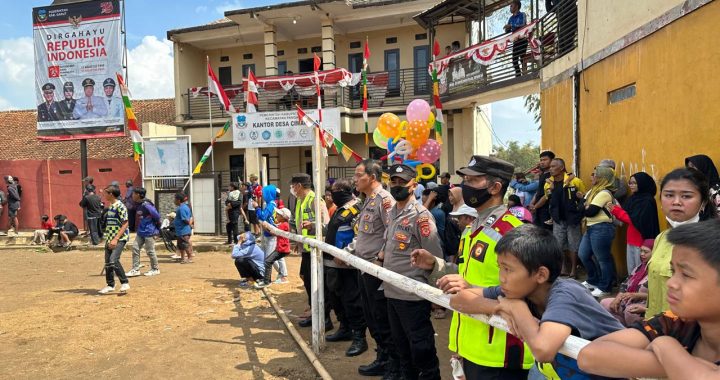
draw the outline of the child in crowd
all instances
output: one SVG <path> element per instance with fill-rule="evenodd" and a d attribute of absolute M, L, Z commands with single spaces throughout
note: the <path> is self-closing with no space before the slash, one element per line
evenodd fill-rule
<path fill-rule="evenodd" d="M 641 243 L 641 250 L 640 257 L 641 263 L 631 271 L 629 277 L 620 285 L 620 291 L 615 297 L 611 297 L 601 300 L 601 305 L 620 321 L 626 327 L 634 323 L 642 321 L 644 317 L 646 309 L 648 291 L 647 287 L 648 275 L 648 261 L 652 255 L 654 240 L 648 239 Z"/>
<path fill-rule="evenodd" d="M 261 281 L 264 275 L 264 270 L 265 266 L 264 261 L 265 256 L 262 250 L 257 246 L 255 237 L 250 231 L 238 236 L 238 243 L 233 248 L 231 256 L 234 260 L 235 266 L 239 274 L 242 279 L 240 284 L 241 288 L 250 285 L 256 281 Z"/>
<path fill-rule="evenodd" d="M 521 220 L 526 223 L 533 223 L 533 218 L 532 214 L 528 209 L 524 207 L 519 196 L 515 194 L 513 194 L 508 197 L 508 211 Z"/>
<path fill-rule="evenodd" d="M 637 377 L 702 380 L 701 379 L 720 379 L 720 349 L 717 343 L 720 339 L 720 302 L 716 302 L 720 287 L 720 221 L 711 220 L 703 222 L 687 224 L 673 228 L 667 235 L 667 239 L 673 246 L 671 263 L 673 274 L 667 281 L 667 298 L 670 309 L 630 328 L 603 337 L 583 348 L 578 357 L 578 362 L 584 371 L 614 377 Z"/>
<path fill-rule="evenodd" d="M 174 201 L 177 208 L 175 212 L 176 216 L 173 221 L 177 238 L 177 249 L 180 253 L 180 259 L 182 264 L 193 263 L 193 254 L 191 238 L 192 234 L 193 222 L 192 212 L 187 203 L 187 195 L 183 192 L 177 192 Z"/>
<path fill-rule="evenodd" d="M 32 242 L 33 245 L 42 245 L 46 244 L 48 234 L 53 227 L 52 223 L 48 221 L 50 220 L 48 215 L 41 215 L 41 228 L 34 231 L 34 234 Z"/>
<path fill-rule="evenodd" d="M 290 251 L 290 246 L 289 239 L 281 236 L 277 236 L 275 250 L 265 257 L 264 266 L 264 280 L 256 282 L 255 286 L 258 288 L 265 287 L 271 284 L 272 274 L 272 270 L 274 263 L 289 255 Z M 276 209 L 276 216 L 277 228 L 283 231 L 289 232 L 289 221 L 291 217 L 291 213 L 289 209 L 285 208 Z M 280 273 L 278 279 L 278 283 L 288 283 L 287 274 Z"/>
<path fill-rule="evenodd" d="M 593 378 L 586 375 L 582 377 L 575 361 L 557 353 L 570 335 L 592 340 L 621 329 L 622 325 L 599 304 L 581 284 L 571 279 L 559 279 L 562 263 L 562 251 L 552 232 L 530 224 L 510 230 L 496 245 L 497 259 L 500 270 L 500 286 L 488 288 L 474 288 L 463 290 L 451 298 L 450 305 L 459 312 L 471 314 L 498 314 L 507 321 L 510 333 L 523 340 L 529 347 L 538 363 L 530 372 L 530 379 L 538 376 L 538 371 L 548 378 L 573 379 Z"/>

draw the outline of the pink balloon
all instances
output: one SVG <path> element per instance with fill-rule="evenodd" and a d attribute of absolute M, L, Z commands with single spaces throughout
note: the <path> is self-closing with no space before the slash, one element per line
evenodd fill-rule
<path fill-rule="evenodd" d="M 420 99 L 414 99 L 408 106 L 406 110 L 406 117 L 409 122 L 418 120 L 423 121 L 427 121 L 431 113 L 431 108 L 427 101 Z"/>
<path fill-rule="evenodd" d="M 440 158 L 441 154 L 441 145 L 435 140 L 429 139 L 421 146 L 417 149 L 416 154 L 418 160 L 424 163 L 431 164 L 436 162 Z"/>

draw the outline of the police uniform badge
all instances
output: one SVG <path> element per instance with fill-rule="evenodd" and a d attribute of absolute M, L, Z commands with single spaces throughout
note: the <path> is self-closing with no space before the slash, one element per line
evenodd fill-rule
<path fill-rule="evenodd" d="M 476 260 L 480 262 L 484 262 L 488 246 L 488 244 L 482 241 L 477 241 L 476 243 L 471 250 L 471 257 Z"/>
<path fill-rule="evenodd" d="M 417 221 L 418 225 L 420 229 L 420 232 L 423 237 L 429 237 L 431 232 L 430 224 L 429 222 L 429 218 L 427 217 L 419 217 Z"/>

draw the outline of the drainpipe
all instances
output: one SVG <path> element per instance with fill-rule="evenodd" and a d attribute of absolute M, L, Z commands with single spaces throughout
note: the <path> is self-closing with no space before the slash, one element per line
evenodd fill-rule
<path fill-rule="evenodd" d="M 573 165 L 572 169 L 576 176 L 580 176 L 579 167 L 580 169 L 580 135 L 579 128 L 580 106 L 580 73 L 576 70 L 573 75 L 573 123 L 572 127 L 573 139 Z"/>

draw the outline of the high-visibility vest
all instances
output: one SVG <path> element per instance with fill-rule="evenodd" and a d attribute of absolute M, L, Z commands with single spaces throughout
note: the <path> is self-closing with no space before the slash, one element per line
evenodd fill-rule
<path fill-rule="evenodd" d="M 522 341 L 515 337 L 480 321 L 457 313 L 453 313 L 449 337 L 449 349 L 457 353 L 465 359 L 478 365 L 497 368 L 528 369 L 533 365 L 534 361 L 531 351 Z M 502 236 L 510 230 L 524 223 L 506 210 L 501 216 L 494 213 L 474 232 L 468 227 L 463 233 L 460 244 L 462 248 L 461 258 L 462 262 L 458 264 L 459 273 L 471 285 L 483 287 L 493 287 L 499 285 L 499 271 L 495 246 Z M 520 359 L 513 362 L 508 362 L 514 358 Z"/>
<path fill-rule="evenodd" d="M 315 194 L 313 191 L 309 191 L 306 196 L 302 200 L 302 202 L 296 202 L 295 209 L 295 213 L 296 227 L 298 231 L 301 231 L 301 235 L 306 237 L 313 238 L 316 236 L 308 234 L 308 229 L 301 226 L 304 221 L 315 222 L 315 211 L 313 202 L 315 198 Z M 310 251 L 311 247 L 306 244 L 302 246 L 304 251 Z"/>

